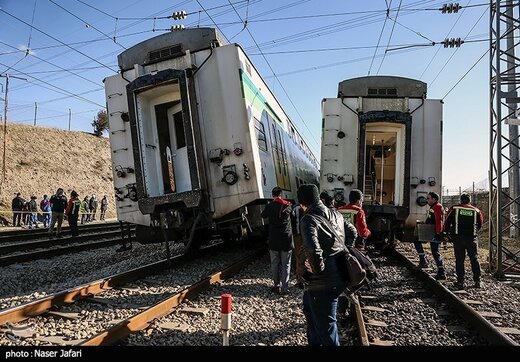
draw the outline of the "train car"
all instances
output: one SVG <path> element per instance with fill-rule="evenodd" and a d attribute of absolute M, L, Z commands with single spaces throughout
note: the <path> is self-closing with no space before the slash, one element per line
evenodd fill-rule
<path fill-rule="evenodd" d="M 333 196 L 336 203 L 348 203 L 349 190 L 360 189 L 364 194 L 364 209 L 367 216 L 367 224 L 372 233 L 371 240 L 392 243 L 395 237 L 403 241 L 414 241 L 417 237 L 417 220 L 424 221 L 428 207 L 426 200 L 428 192 L 437 192 L 440 196 L 442 177 L 442 100 L 427 99 L 427 83 L 412 79 L 392 76 L 369 76 L 345 80 L 339 83 L 338 98 L 322 99 L 322 137 L 320 187 Z"/>
<path fill-rule="evenodd" d="M 272 187 L 280 186 L 288 199 L 295 199 L 297 187 L 303 183 L 319 183 L 318 162 L 302 137 L 241 47 L 236 44 L 227 44 L 216 30 L 211 28 L 195 28 L 163 34 L 142 42 L 122 52 L 117 58 L 121 73 L 104 79 L 110 128 L 109 132 L 113 166 L 118 219 L 136 225 L 136 239 L 143 243 L 171 240 L 185 243 L 188 247 L 209 234 L 217 234 L 226 239 L 241 238 L 261 230 L 263 222 L 259 212 L 271 197 Z"/>

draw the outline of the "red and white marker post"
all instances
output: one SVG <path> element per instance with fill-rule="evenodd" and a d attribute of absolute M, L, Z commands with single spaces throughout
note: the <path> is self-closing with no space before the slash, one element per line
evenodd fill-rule
<path fill-rule="evenodd" d="M 221 297 L 221 329 L 223 333 L 223 345 L 228 347 L 229 343 L 229 335 L 231 327 L 231 316 L 232 298 L 231 294 L 222 294 Z"/>

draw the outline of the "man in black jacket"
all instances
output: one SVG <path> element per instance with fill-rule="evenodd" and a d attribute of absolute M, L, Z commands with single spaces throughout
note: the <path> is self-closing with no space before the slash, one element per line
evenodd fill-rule
<path fill-rule="evenodd" d="M 304 314 L 307 320 L 307 335 L 309 346 L 339 346 L 339 338 L 336 320 L 336 314 L 338 298 L 346 286 L 345 277 L 338 267 L 346 244 L 353 245 L 357 232 L 354 225 L 346 222 L 340 213 L 327 207 L 320 201 L 318 189 L 315 185 L 301 185 L 298 191 L 298 201 L 306 212 L 300 222 L 300 229 L 302 237 L 302 244 L 305 251 L 307 272 L 305 276 L 306 282 L 303 298 L 303 304 Z"/>
<path fill-rule="evenodd" d="M 64 212 L 67 206 L 67 198 L 64 194 L 63 188 L 58 188 L 56 194 L 52 196 L 50 200 L 52 213 L 51 222 L 49 228 L 49 237 L 53 238 L 54 227 L 57 221 L 57 231 L 56 236 L 61 239 L 61 229 L 64 217 Z"/>
<path fill-rule="evenodd" d="M 20 193 L 17 193 L 15 198 L 12 201 L 13 221 L 13 227 L 16 226 L 22 226 L 20 225 L 21 221 L 22 211 L 25 201 L 20 195 Z"/>
<path fill-rule="evenodd" d="M 268 218 L 269 234 L 269 248 L 271 263 L 271 268 L 274 285 L 271 290 L 285 296 L 288 292 L 288 287 L 290 272 L 292 251 L 294 247 L 291 225 L 291 220 L 292 208 L 289 202 L 282 198 L 282 189 L 276 186 L 272 191 L 273 201 L 267 205 L 260 215 L 264 218 Z"/>

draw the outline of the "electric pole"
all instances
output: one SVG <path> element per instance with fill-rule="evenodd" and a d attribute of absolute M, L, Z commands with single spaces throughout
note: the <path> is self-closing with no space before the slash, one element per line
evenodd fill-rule
<path fill-rule="evenodd" d="M 36 126 L 37 112 L 37 102 L 34 103 L 35 108 L 34 115 L 34 126 Z"/>
<path fill-rule="evenodd" d="M 520 198 L 517 187 L 518 183 L 518 170 L 520 163 L 518 156 L 518 133 L 517 126 L 520 122 L 515 116 L 517 105 L 520 101 L 518 90 L 520 86 L 520 81 L 517 77 L 515 69 L 520 66 L 520 61 L 515 55 L 520 47 L 517 36 L 520 29 L 520 23 L 518 2 L 510 0 L 490 0 L 490 22 L 489 27 L 490 33 L 490 116 L 489 153 L 490 157 L 489 176 L 490 189 L 489 194 L 489 269 L 497 278 L 502 279 L 515 273 L 515 267 L 520 264 L 518 257 L 518 248 L 504 245 L 503 238 L 508 235 L 518 235 L 518 230 L 511 230 L 520 228 L 517 215 Z M 506 192 L 502 182 L 506 175 L 509 177 L 509 186 L 510 192 Z M 510 126 L 507 133 L 505 125 Z"/>
<path fill-rule="evenodd" d="M 11 78 L 23 80 L 27 80 L 27 79 L 10 75 L 6 73 L 0 75 L 0 77 L 6 78 L 5 90 L 4 105 L 4 118 L 3 141 L 3 149 L 2 172 L 2 181 L 0 184 L 0 192 L 2 191 L 6 178 L 6 148 L 7 126 L 8 102 L 8 97 L 9 79 Z"/>

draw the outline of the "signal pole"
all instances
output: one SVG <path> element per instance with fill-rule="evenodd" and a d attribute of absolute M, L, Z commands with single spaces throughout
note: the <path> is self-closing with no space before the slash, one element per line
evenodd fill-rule
<path fill-rule="evenodd" d="M 0 184 L 0 192 L 2 191 L 6 178 L 6 147 L 7 125 L 8 101 L 8 97 L 9 79 L 11 78 L 23 80 L 27 80 L 27 79 L 10 75 L 6 73 L 0 75 L 0 77 L 5 77 L 6 79 L 5 91 L 4 106 L 4 121 L 3 144 L 3 150 L 2 173 L 2 181 Z"/>

